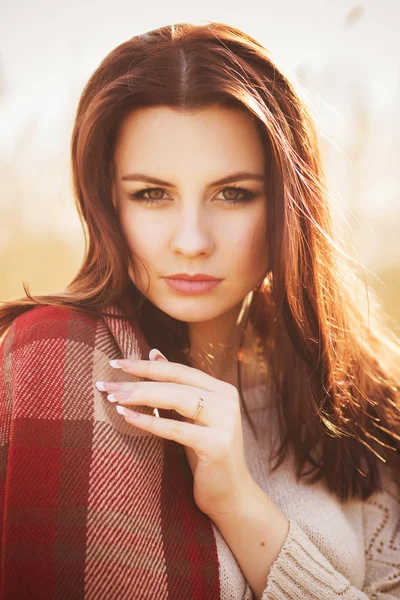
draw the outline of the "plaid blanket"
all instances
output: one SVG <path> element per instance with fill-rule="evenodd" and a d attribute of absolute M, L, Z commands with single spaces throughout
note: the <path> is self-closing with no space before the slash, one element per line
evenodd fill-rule
<path fill-rule="evenodd" d="M 147 359 L 150 348 L 137 326 L 130 321 L 112 319 L 113 312 L 121 314 L 119 306 L 109 306 L 110 317 L 99 318 L 71 309 L 55 307 L 35 307 L 17 318 L 8 331 L 0 348 L 0 465 L 1 599 L 129 600 L 133 598 L 184 599 L 253 598 L 249 586 L 231 596 L 221 591 L 221 566 L 218 559 L 215 529 L 211 520 L 197 508 L 193 498 L 193 478 L 182 445 L 129 426 L 95 386 L 96 380 L 121 381 L 133 378 L 110 367 L 109 359 L 139 357 Z M 163 416 L 180 419 L 176 411 L 164 411 Z M 142 411 L 152 414 L 150 407 L 142 407 Z"/>

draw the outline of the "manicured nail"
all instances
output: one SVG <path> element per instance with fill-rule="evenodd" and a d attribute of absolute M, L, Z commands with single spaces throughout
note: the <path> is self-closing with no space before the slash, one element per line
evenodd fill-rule
<path fill-rule="evenodd" d="M 131 392 L 117 392 L 116 394 L 112 393 L 107 396 L 107 399 L 112 402 L 128 400 L 131 396 Z"/>
<path fill-rule="evenodd" d="M 116 368 L 116 369 L 121 368 L 119 364 L 118 365 L 118 360 L 110 360 L 109 363 L 111 367 Z"/>
<path fill-rule="evenodd" d="M 157 349 L 152 349 L 149 354 L 149 359 L 152 361 L 156 361 L 159 359 L 169 360 Z"/>
<path fill-rule="evenodd" d="M 136 362 L 135 361 L 123 359 L 115 359 L 109 361 L 110 366 L 117 369 L 125 367 L 134 366 L 132 365 Z"/>
<path fill-rule="evenodd" d="M 105 391 L 110 392 L 118 391 L 122 388 L 122 384 L 117 382 L 102 382 L 104 386 L 105 390 Z"/>
<path fill-rule="evenodd" d="M 117 412 L 122 415 L 125 416 L 132 417 L 130 418 L 135 418 L 139 417 L 139 413 L 136 412 L 128 409 L 126 407 L 119 405 L 117 405 L 116 408 Z"/>
<path fill-rule="evenodd" d="M 100 391 L 117 391 L 121 389 L 121 384 L 116 382 L 111 382 L 97 381 L 95 384 L 96 388 Z"/>

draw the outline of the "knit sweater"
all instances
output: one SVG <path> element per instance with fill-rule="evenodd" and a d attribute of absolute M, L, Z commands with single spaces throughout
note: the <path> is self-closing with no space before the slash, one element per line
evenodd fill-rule
<path fill-rule="evenodd" d="M 197 508 L 193 498 L 193 479 L 183 446 L 129 425 L 95 386 L 95 381 L 127 381 L 136 379 L 110 367 L 109 359 L 141 357 L 147 359 L 150 348 L 138 326 L 130 320 L 117 321 L 110 316 L 97 318 L 72 309 L 38 306 L 15 319 L 0 347 L 0 472 L 1 600 L 46 599 L 68 600 L 195 599 L 252 600 L 253 593 L 236 560 L 215 524 Z M 270 571 L 262 599 L 367 600 L 400 598 L 400 494 L 391 469 L 382 463 L 383 486 L 366 501 L 353 500 L 342 503 L 329 492 L 322 481 L 311 485 L 295 478 L 293 457 L 290 453 L 275 472 L 270 471 L 270 455 L 277 435 L 276 404 L 261 385 L 246 400 L 259 432 L 257 441 L 243 412 L 243 430 L 246 458 L 252 477 L 287 517 L 290 527 L 284 544 Z M 163 410 L 159 415 L 180 420 L 180 415 L 173 410 Z M 113 304 L 107 312 L 121 314 L 121 307 Z M 139 407 L 144 413 L 153 414 L 150 407 Z"/>

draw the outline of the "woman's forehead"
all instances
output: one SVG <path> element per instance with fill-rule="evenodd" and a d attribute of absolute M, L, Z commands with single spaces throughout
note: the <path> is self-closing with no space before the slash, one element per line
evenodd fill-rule
<path fill-rule="evenodd" d="M 115 158 L 118 169 L 122 176 L 131 169 L 141 172 L 155 172 L 161 178 L 160 170 L 188 170 L 198 173 L 203 170 L 207 173 L 214 172 L 217 178 L 235 171 L 263 170 L 264 160 L 262 143 L 255 123 L 250 114 L 244 110 L 215 106 L 196 111 L 186 112 L 162 106 L 135 110 L 125 120 L 120 129 L 115 151 Z"/>

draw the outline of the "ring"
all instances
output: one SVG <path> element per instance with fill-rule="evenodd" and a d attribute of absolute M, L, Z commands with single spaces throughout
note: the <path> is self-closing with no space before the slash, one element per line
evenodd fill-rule
<path fill-rule="evenodd" d="M 204 400 L 200 397 L 198 405 L 198 408 L 196 413 L 193 419 L 192 418 L 192 422 L 194 422 L 201 411 L 204 405 Z"/>
<path fill-rule="evenodd" d="M 195 421 L 202 409 L 204 405 L 204 400 L 200 397 L 199 403 L 198 404 L 198 408 L 196 413 L 192 421 L 193 422 Z M 158 418 L 160 418 L 159 413 L 157 408 L 153 408 L 153 415 Z"/>

